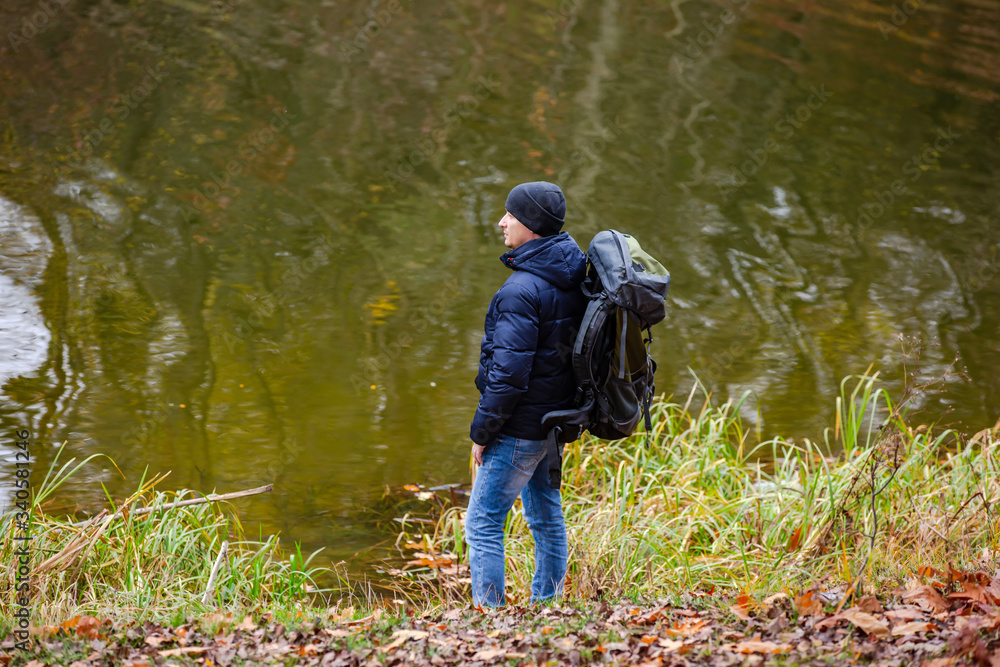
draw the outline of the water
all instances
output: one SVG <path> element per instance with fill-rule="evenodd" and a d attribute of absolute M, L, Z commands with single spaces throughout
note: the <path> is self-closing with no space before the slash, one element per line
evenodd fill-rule
<path fill-rule="evenodd" d="M 600 228 L 628 230 L 673 272 L 668 321 L 654 332 L 659 391 L 687 396 L 695 372 L 718 400 L 754 391 L 744 416 L 765 434 L 818 438 L 830 424 L 839 381 L 874 364 L 898 396 L 905 376 L 898 335 L 924 341 L 918 380 L 943 375 L 955 360 L 972 381 L 947 380 L 948 393 L 917 397 L 925 413 L 969 433 L 995 423 L 1000 386 L 998 218 L 1000 3 L 989 0 L 935 4 L 676 0 L 665 2 L 348 3 L 240 0 L 207 4 L 182 0 L 124 3 L 78 0 L 40 18 L 36 2 L 6 2 L 0 50 L 0 344 L 1 420 L 12 460 L 14 429 L 32 430 L 38 478 L 62 442 L 73 457 L 106 452 L 127 476 L 98 459 L 66 486 L 59 510 L 103 507 L 102 481 L 118 497 L 135 488 L 143 471 L 171 473 L 164 487 L 227 492 L 275 482 L 275 491 L 239 503 L 244 519 L 338 560 L 358 555 L 356 569 L 385 552 L 384 489 L 408 483 L 439 484 L 468 480 L 468 426 L 478 397 L 473 383 L 485 310 L 508 271 L 496 260 L 504 250 L 497 225 L 508 188 L 522 180 L 553 179 L 567 191 L 567 229 L 584 247 Z"/>

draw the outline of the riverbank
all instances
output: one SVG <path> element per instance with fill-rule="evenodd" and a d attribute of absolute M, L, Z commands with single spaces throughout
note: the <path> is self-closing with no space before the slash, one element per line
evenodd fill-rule
<path fill-rule="evenodd" d="M 71 618 L 94 617 L 115 625 L 131 621 L 178 624 L 191 615 L 199 616 L 217 609 L 247 613 L 268 609 L 276 619 L 296 618 L 317 599 L 315 578 L 330 570 L 312 563 L 318 554 L 306 556 L 297 548 L 282 548 L 277 535 L 257 540 L 248 537 L 231 502 L 235 498 L 269 491 L 271 486 L 207 498 L 190 491 L 157 491 L 167 475 L 142 478 L 136 491 L 96 515 L 85 519 L 51 511 L 57 493 L 66 481 L 99 455 L 61 462 L 62 448 L 44 478 L 32 491 L 31 499 L 0 516 L 0 561 L 8 565 L 0 582 L 0 632 L 20 643 L 28 640 L 28 631 L 57 626 Z"/>
<path fill-rule="evenodd" d="M 619 442 L 598 441 L 587 435 L 565 448 L 563 496 L 570 548 L 567 594 L 570 599 L 634 597 L 654 600 L 681 591 L 725 590 L 765 596 L 780 591 L 801 592 L 817 581 L 843 582 L 859 593 L 896 589 L 923 566 L 996 571 L 1000 528 L 991 505 L 1000 495 L 999 425 L 966 438 L 952 431 L 917 422 L 909 407 L 915 391 L 895 401 L 877 385 L 877 374 L 844 379 L 832 428 L 826 430 L 824 443 L 778 438 L 756 443 L 741 417 L 747 399 L 714 407 L 708 397 L 692 394 L 680 402 L 661 400 L 653 404 L 653 445 L 646 450 L 642 434 Z M 411 524 L 398 543 L 413 549 L 407 568 L 392 571 L 405 586 L 427 589 L 425 594 L 460 601 L 465 599 L 464 507 L 452 506 L 441 513 L 431 531 L 423 524 Z M 530 590 L 534 545 L 517 503 L 507 522 L 507 596 L 517 604 Z"/>
<path fill-rule="evenodd" d="M 781 664 L 821 661 L 872 663 L 988 664 L 998 645 L 1000 581 L 997 577 L 998 523 L 992 507 L 1000 492 L 997 427 L 967 437 L 913 421 L 905 394 L 896 404 L 868 375 L 844 380 L 834 422 L 823 443 L 777 438 L 756 444 L 740 416 L 747 406 L 735 401 L 716 407 L 693 392 L 682 403 L 661 399 L 653 407 L 653 445 L 646 450 L 643 436 L 613 443 L 584 438 L 566 447 L 563 499 L 571 543 L 565 600 L 559 607 L 524 609 L 532 561 L 532 540 L 517 507 L 508 521 L 508 609 L 481 612 L 469 608 L 461 507 L 450 497 L 431 521 L 404 523 L 398 541 L 404 563 L 385 569 L 397 594 L 381 599 L 346 585 L 335 597 L 314 588 L 319 561 L 280 551 L 276 538 L 256 543 L 240 538 L 239 519 L 211 504 L 133 516 L 104 528 L 73 528 L 46 515 L 36 527 L 38 553 L 49 554 L 33 580 L 35 630 L 26 654 L 4 644 L 7 654 L 58 664 L 120 664 L 126 660 L 215 664 L 579 664 L 587 662 L 725 664 L 769 658 Z M 174 499 L 152 490 L 152 481 L 121 506 L 168 506 Z M 3 618 L 11 619 L 9 570 Z M 235 547 L 221 560 L 217 556 L 226 537 Z M 415 486 L 409 493 L 431 496 Z"/>

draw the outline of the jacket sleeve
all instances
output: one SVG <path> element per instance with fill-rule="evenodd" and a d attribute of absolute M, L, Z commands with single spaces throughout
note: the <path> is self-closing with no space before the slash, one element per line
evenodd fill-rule
<path fill-rule="evenodd" d="M 527 389 L 538 340 L 540 303 L 536 294 L 521 285 L 505 285 L 496 301 L 497 317 L 493 340 L 492 360 L 477 410 L 470 429 L 470 438 L 479 445 L 489 446 L 497 440 L 503 426 L 512 414 L 520 398 Z"/>
<path fill-rule="evenodd" d="M 480 355 L 477 375 L 475 381 L 475 385 L 477 389 L 481 394 L 485 391 L 485 387 L 489 356 L 489 352 L 492 347 L 492 341 L 487 339 L 487 335 L 484 333 L 480 348 Z"/>

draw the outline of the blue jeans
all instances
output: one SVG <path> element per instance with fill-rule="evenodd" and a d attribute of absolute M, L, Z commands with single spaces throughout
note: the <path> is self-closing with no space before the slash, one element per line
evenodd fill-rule
<path fill-rule="evenodd" d="M 482 455 L 483 463 L 476 475 L 465 520 L 465 532 L 468 545 L 473 602 L 478 606 L 504 606 L 505 567 L 504 532 L 505 520 L 517 496 L 521 495 L 524 514 L 535 541 L 535 571 L 531 587 L 531 603 L 552 598 L 562 593 L 567 563 L 567 538 L 559 491 L 549 488 L 545 441 L 526 440 L 502 435 L 496 443 L 486 448 Z"/>

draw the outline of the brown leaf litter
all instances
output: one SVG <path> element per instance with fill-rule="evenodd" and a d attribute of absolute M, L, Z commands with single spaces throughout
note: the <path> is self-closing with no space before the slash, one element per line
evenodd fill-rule
<path fill-rule="evenodd" d="M 11 639 L 3 643 L 0 664 L 46 665 L 200 665 L 208 667 L 250 664 L 314 665 L 325 667 L 392 665 L 563 665 L 608 664 L 656 666 L 760 664 L 764 662 L 835 664 L 913 665 L 928 667 L 1000 667 L 1000 577 L 980 573 L 944 572 L 921 567 L 920 578 L 880 599 L 873 596 L 854 597 L 852 606 L 839 610 L 822 600 L 844 600 L 837 593 L 813 589 L 797 594 L 779 593 L 757 601 L 745 594 L 681 596 L 684 604 L 583 603 L 577 606 L 519 607 L 482 611 L 467 607 L 416 615 L 392 616 L 380 609 L 356 620 L 354 609 L 333 609 L 301 627 L 291 628 L 272 622 L 267 614 L 257 619 L 214 613 L 173 628 L 148 622 L 115 627 L 92 616 L 78 616 L 59 625 L 36 628 L 29 654 L 15 653 Z"/>

